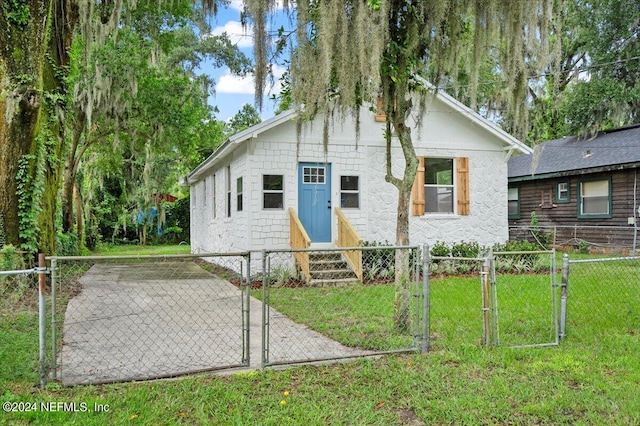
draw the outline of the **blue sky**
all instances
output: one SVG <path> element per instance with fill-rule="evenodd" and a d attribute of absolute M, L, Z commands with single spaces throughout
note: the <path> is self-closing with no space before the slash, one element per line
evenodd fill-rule
<path fill-rule="evenodd" d="M 252 74 L 243 78 L 231 75 L 228 68 L 218 69 L 208 65 L 201 66 L 201 71 L 214 79 L 216 83 L 215 88 L 215 94 L 210 96 L 208 103 L 219 108 L 218 119 L 226 121 L 233 116 L 247 103 L 254 105 L 254 80 Z M 227 8 L 221 9 L 212 23 L 212 35 L 218 35 L 225 32 L 241 51 L 250 57 L 253 57 L 253 39 L 252 28 L 243 29 L 239 19 L 242 8 L 242 0 L 232 0 Z M 274 102 L 269 98 L 271 94 L 278 92 L 279 87 L 267 87 L 261 118 L 264 120 L 273 116 Z M 277 66 L 273 67 L 276 80 L 282 74 L 284 68 Z"/>

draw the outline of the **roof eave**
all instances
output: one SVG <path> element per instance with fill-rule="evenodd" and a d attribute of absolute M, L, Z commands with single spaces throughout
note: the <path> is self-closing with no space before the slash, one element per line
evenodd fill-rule
<path fill-rule="evenodd" d="M 532 154 L 534 150 L 499 127 L 494 123 L 483 117 L 473 110 L 451 96 L 444 91 L 439 89 L 427 80 L 414 73 L 414 78 L 425 87 L 436 92 L 436 96 L 447 105 L 458 112 L 473 117 L 475 123 L 501 140 L 507 145 L 513 147 L 524 154 Z"/>
<path fill-rule="evenodd" d="M 238 146 L 248 140 L 255 138 L 260 134 L 273 128 L 291 119 L 295 118 L 297 114 L 295 110 L 291 109 L 275 116 L 256 125 L 242 131 L 230 137 L 211 154 L 210 156 L 186 176 L 187 184 L 191 184 L 199 181 L 203 174 L 216 165 L 218 161 L 234 150 Z"/>

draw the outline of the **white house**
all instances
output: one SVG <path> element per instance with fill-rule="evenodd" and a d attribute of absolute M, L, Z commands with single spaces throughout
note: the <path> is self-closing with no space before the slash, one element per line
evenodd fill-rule
<path fill-rule="evenodd" d="M 231 137 L 187 177 L 191 195 L 191 244 L 193 253 L 290 248 L 290 214 L 295 213 L 309 237 L 312 247 L 331 247 L 338 237 L 338 215 L 342 212 L 364 241 L 394 242 L 398 190 L 385 180 L 385 123 L 373 112 L 363 108 L 360 118 L 360 135 L 356 137 L 356 125 L 351 117 L 332 119 L 326 150 L 323 144 L 323 117 L 302 125 L 302 131 L 298 135 L 295 111 L 285 112 Z M 506 241 L 508 237 L 507 192 L 507 161 L 514 151 L 530 153 L 531 149 L 440 90 L 432 98 L 420 126 L 413 122 L 412 136 L 421 165 L 414 186 L 410 224 L 411 244 L 443 242 L 475 241 L 483 245 Z M 393 171 L 399 177 L 405 164 L 399 144 L 396 139 L 392 145 Z"/>

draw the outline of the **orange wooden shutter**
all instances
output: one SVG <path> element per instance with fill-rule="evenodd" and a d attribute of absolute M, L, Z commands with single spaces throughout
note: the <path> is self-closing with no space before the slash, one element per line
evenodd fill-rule
<path fill-rule="evenodd" d="M 424 157 L 418 157 L 419 162 L 418 167 L 414 181 L 412 189 L 412 214 L 415 216 L 419 216 L 424 215 L 425 211 L 425 193 L 424 189 L 425 179 L 425 166 Z"/>
<path fill-rule="evenodd" d="M 460 215 L 470 215 L 470 202 L 469 179 L 469 164 L 468 157 L 458 157 L 456 160 L 457 180 L 456 184 L 457 190 L 457 213 Z"/>

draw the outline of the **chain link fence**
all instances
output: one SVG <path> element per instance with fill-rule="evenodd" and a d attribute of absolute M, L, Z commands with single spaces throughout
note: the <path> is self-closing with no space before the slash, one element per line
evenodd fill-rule
<path fill-rule="evenodd" d="M 613 258 L 599 258 L 567 259 L 568 267 L 568 297 L 566 335 L 568 339 L 597 344 L 597 342 L 615 335 L 640 336 L 640 257 L 615 257 Z"/>
<path fill-rule="evenodd" d="M 276 250 L 263 252 L 263 271 L 260 282 L 254 285 L 253 295 L 263 301 L 264 340 L 263 366 L 335 359 L 386 353 L 419 350 L 425 327 L 423 311 L 422 284 L 420 279 L 421 259 L 418 247 L 404 247 L 384 246 L 318 250 Z"/>
<path fill-rule="evenodd" d="M 49 259 L 52 273 L 51 288 L 52 335 L 50 341 L 52 358 L 51 378 L 66 384 L 93 384 L 170 377 L 191 373 L 249 365 L 249 328 L 248 253 L 167 256 L 53 257 Z"/>
<path fill-rule="evenodd" d="M 429 315 L 429 340 L 431 348 L 436 350 L 471 344 L 513 346 L 558 345 L 558 315 L 555 255 L 554 251 L 524 252 L 499 252 L 493 253 L 489 251 L 475 258 L 433 256 L 428 259 L 429 271 L 428 287 L 430 304 Z"/>
<path fill-rule="evenodd" d="M 177 376 L 184 374 L 241 367 L 260 368 L 278 365 L 330 360 L 399 352 L 437 350 L 473 345 L 524 347 L 557 345 L 563 337 L 574 341 L 595 343 L 610 336 L 637 336 L 640 332 L 640 257 L 596 259 L 587 255 L 565 255 L 561 271 L 557 270 L 555 251 L 519 252 L 487 252 L 473 258 L 430 256 L 428 248 L 379 246 L 318 250 L 276 250 L 248 253 L 180 255 L 172 256 L 48 257 L 49 267 L 9 270 L 0 266 L 0 287 L 14 293 L 19 285 L 39 293 L 39 324 L 41 384 L 50 379 L 66 384 L 94 384 Z M 261 262 L 262 269 L 249 270 L 251 260 Z M 46 273 L 50 275 L 50 288 L 44 286 Z"/>
<path fill-rule="evenodd" d="M 543 225 L 509 226 L 509 240 L 526 240 L 536 244 L 544 250 L 555 248 L 559 250 L 577 252 L 583 254 L 589 253 L 603 255 L 608 255 L 612 253 L 619 253 L 633 255 L 637 255 L 638 245 L 638 225 L 617 226 L 609 225 Z"/>

